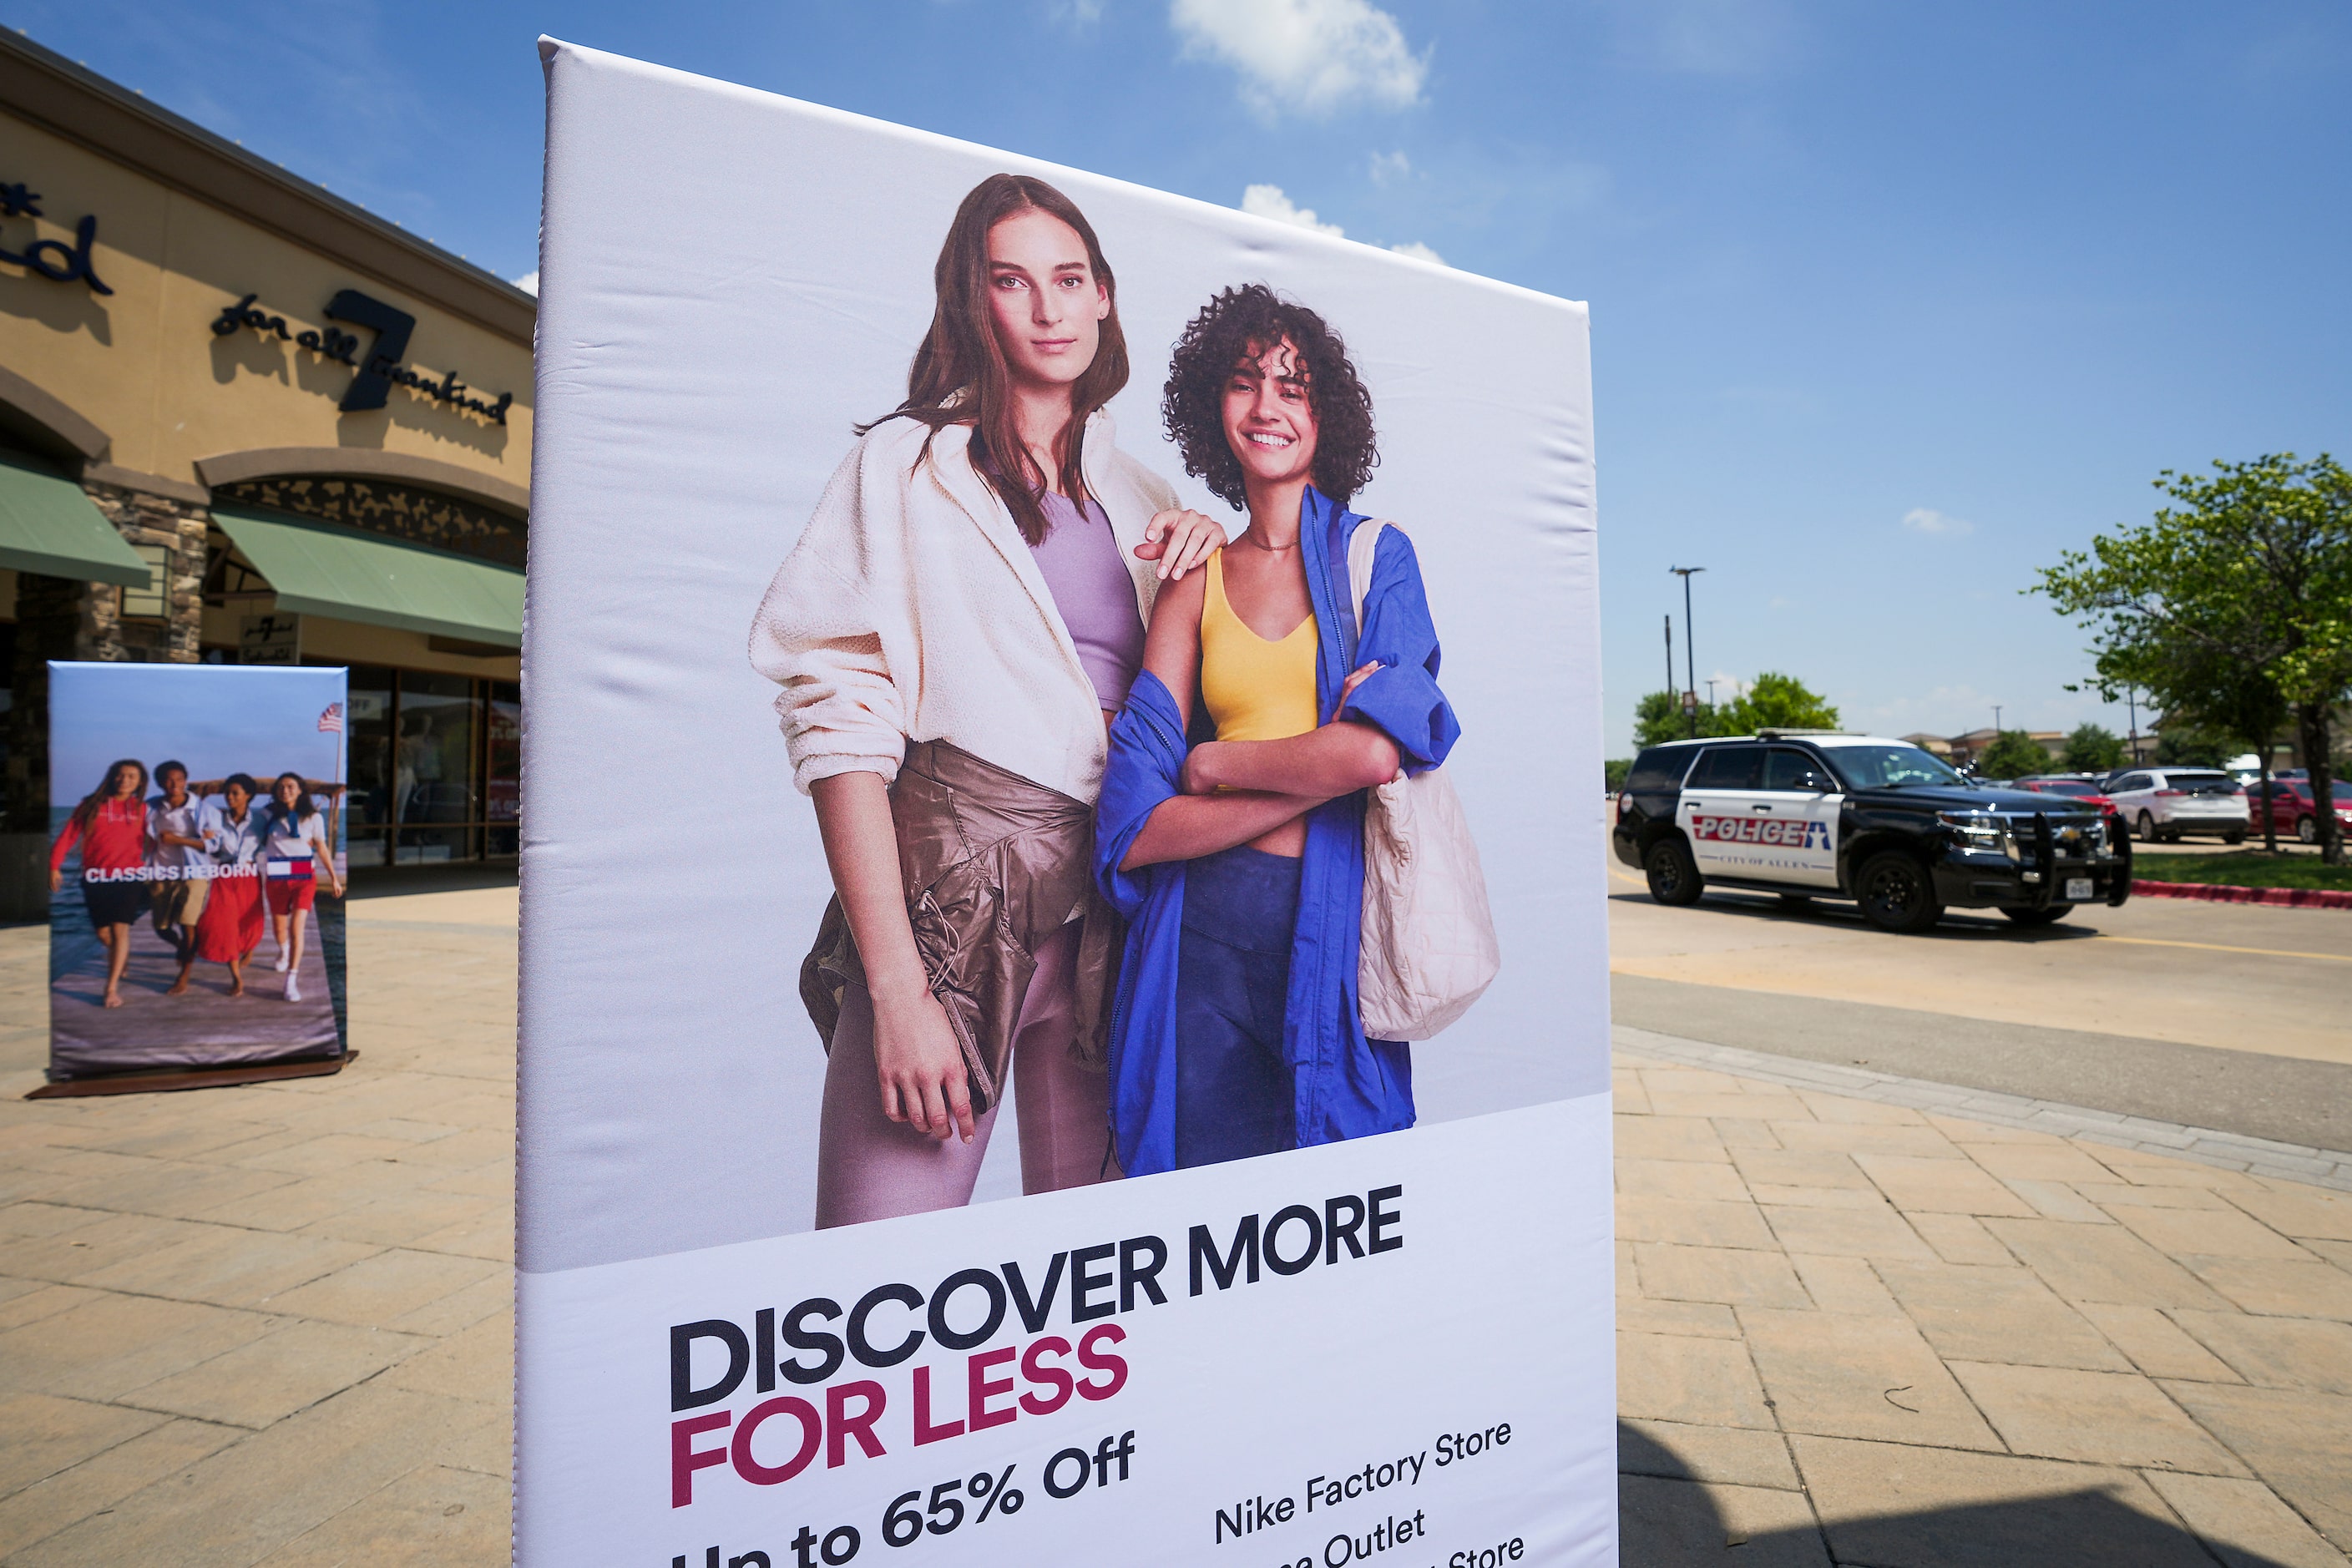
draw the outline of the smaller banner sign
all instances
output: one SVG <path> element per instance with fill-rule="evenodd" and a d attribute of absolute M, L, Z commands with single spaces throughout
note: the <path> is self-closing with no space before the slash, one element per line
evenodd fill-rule
<path fill-rule="evenodd" d="M 299 667 L 51 663 L 51 1079 L 338 1058 L 346 1053 L 341 810 L 346 670 Z"/>

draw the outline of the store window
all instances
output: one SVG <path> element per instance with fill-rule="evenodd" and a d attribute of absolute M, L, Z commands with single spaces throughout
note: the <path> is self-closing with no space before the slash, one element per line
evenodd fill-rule
<path fill-rule="evenodd" d="M 486 835 L 485 854 L 492 858 L 519 855 L 520 788 L 521 712 L 519 684 L 490 681 L 487 707 L 487 759 L 485 797 Z"/>
<path fill-rule="evenodd" d="M 354 666 L 350 669 L 350 863 L 353 866 L 418 865 L 512 857 L 518 853 L 520 805 L 520 694 L 518 685 L 457 675 Z"/>

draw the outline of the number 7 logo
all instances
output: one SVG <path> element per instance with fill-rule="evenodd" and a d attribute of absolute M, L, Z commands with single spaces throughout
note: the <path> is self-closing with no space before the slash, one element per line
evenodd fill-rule
<path fill-rule="evenodd" d="M 378 334 L 338 406 L 344 412 L 371 410 L 385 407 L 391 381 L 388 372 L 401 365 L 415 323 L 415 317 L 357 290 L 346 289 L 337 292 L 324 311 L 328 319 L 373 329 Z"/>

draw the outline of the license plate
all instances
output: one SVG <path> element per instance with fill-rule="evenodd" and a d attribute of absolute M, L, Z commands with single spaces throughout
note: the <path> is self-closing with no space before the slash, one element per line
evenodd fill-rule
<path fill-rule="evenodd" d="M 2063 885 L 2063 897 L 2068 901 L 2090 901 L 2094 897 L 2094 881 L 2090 879 L 2067 879 Z"/>

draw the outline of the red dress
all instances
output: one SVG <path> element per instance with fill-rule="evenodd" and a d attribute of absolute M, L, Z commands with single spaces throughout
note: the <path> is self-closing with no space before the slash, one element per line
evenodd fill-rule
<path fill-rule="evenodd" d="M 195 954 L 205 961 L 225 963 L 244 959 L 257 945 L 262 933 L 264 910 L 257 864 L 250 863 L 217 867 L 196 931 Z"/>
<path fill-rule="evenodd" d="M 196 956 L 209 962 L 225 963 L 241 960 L 256 947 L 262 932 L 264 910 L 259 858 L 262 842 L 256 814 L 249 810 L 243 822 L 230 822 L 224 816 L 213 819 L 205 835 L 215 856 L 209 894 L 196 930 Z"/>

